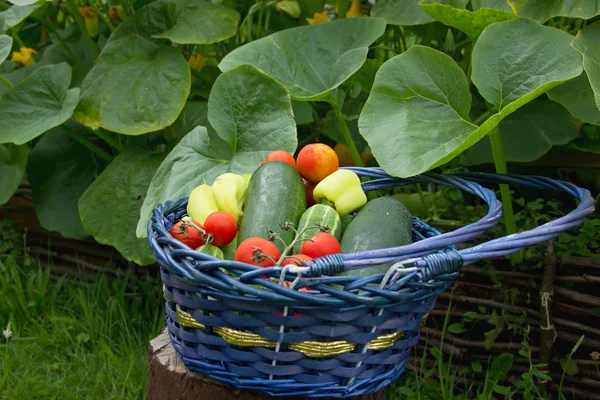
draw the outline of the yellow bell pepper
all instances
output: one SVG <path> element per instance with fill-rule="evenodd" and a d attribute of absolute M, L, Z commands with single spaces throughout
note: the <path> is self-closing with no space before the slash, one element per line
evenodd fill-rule
<path fill-rule="evenodd" d="M 367 198 L 365 193 L 362 189 L 360 179 L 357 174 L 349 170 L 338 170 L 325 178 L 314 187 L 313 195 L 316 202 L 334 207 L 340 216 L 344 216 L 364 206 L 367 202 Z"/>
<path fill-rule="evenodd" d="M 216 178 L 212 186 L 213 191 L 217 205 L 220 211 L 224 211 L 230 214 L 238 221 L 243 214 L 242 210 L 246 195 L 247 187 L 246 180 L 242 176 L 231 173 L 225 173 Z"/>
<path fill-rule="evenodd" d="M 209 185 L 203 184 L 194 189 L 190 194 L 187 207 L 187 215 L 201 224 L 204 224 L 206 219 L 210 214 L 219 210 L 212 188 Z"/>

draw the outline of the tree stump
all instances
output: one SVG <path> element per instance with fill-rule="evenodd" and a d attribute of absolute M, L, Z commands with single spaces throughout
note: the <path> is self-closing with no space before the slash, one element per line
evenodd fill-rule
<path fill-rule="evenodd" d="M 228 400 L 232 399 L 247 400 L 264 400 L 277 398 L 256 392 L 239 390 L 235 388 L 213 380 L 199 373 L 187 370 L 182 361 L 178 358 L 174 349 L 171 345 L 166 328 L 163 333 L 149 342 L 149 378 L 147 400 Z M 385 388 L 375 393 L 355 396 L 351 400 L 385 400 Z M 307 399 L 304 397 L 286 397 L 286 399 Z"/>

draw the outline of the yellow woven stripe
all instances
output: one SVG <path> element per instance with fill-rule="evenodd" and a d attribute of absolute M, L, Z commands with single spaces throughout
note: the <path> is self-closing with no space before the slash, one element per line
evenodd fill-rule
<path fill-rule="evenodd" d="M 303 342 L 294 343 L 287 345 L 290 350 L 301 352 L 311 358 L 316 358 L 329 357 L 345 353 L 354 351 L 356 345 L 346 341 L 325 342 L 305 341 Z"/>
<path fill-rule="evenodd" d="M 213 329 L 216 334 L 220 336 L 227 342 L 234 345 L 246 347 L 251 347 L 258 346 L 270 348 L 275 348 L 276 343 L 268 340 L 264 338 L 259 335 L 252 333 L 245 332 L 223 327 L 217 327 Z"/>
<path fill-rule="evenodd" d="M 163 295 L 165 300 L 168 301 L 168 299 L 166 293 L 166 287 L 163 283 L 162 287 Z"/>
<path fill-rule="evenodd" d="M 176 315 L 177 321 L 180 325 L 185 327 L 194 328 L 205 329 L 204 325 L 196 321 L 190 313 L 183 311 L 177 304 L 176 309 Z"/>
<path fill-rule="evenodd" d="M 294 351 L 300 352 L 311 358 L 318 358 L 329 357 L 345 353 L 355 351 L 356 345 L 347 341 L 322 342 L 313 341 L 303 341 L 305 342 L 292 343 L 288 344 L 288 349 Z M 257 347 L 276 348 L 276 342 L 268 340 L 257 334 L 246 332 L 224 327 L 214 327 L 213 332 L 221 337 L 230 344 L 243 347 Z M 405 331 L 399 331 L 381 336 L 369 343 L 368 350 L 383 350 L 393 346 L 399 340 L 404 336 Z M 176 309 L 176 315 L 178 323 L 182 326 L 192 328 L 205 329 L 205 326 L 196 321 L 190 313 L 183 311 L 177 304 Z"/>
<path fill-rule="evenodd" d="M 391 347 L 399 340 L 404 336 L 405 331 L 398 331 L 396 332 L 380 336 L 369 343 L 368 348 L 370 350 L 382 350 Z"/>

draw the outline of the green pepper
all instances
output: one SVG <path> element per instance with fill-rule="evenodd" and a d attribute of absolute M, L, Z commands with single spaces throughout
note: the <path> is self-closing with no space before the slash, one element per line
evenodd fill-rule
<path fill-rule="evenodd" d="M 216 178 L 212 186 L 212 188 L 219 210 L 231 214 L 237 222 L 243 214 L 242 208 L 245 200 L 247 188 L 248 186 L 244 177 L 231 173 L 225 173 Z"/>
<path fill-rule="evenodd" d="M 361 186 L 361 181 L 357 174 L 349 170 L 338 170 L 328 176 L 318 183 L 313 192 L 314 198 L 317 203 L 328 205 L 335 208 L 340 216 L 346 215 L 360 208 L 367 203 L 367 198 Z"/>
<path fill-rule="evenodd" d="M 219 211 L 213 191 L 210 185 L 202 184 L 194 189 L 190 194 L 187 207 L 187 213 L 193 220 L 203 224 L 208 216 L 214 212 Z"/>

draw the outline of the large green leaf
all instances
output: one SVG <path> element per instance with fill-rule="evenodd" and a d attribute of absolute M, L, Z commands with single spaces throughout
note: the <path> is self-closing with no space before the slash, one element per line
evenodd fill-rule
<path fill-rule="evenodd" d="M 513 12 L 510 6 L 506 0 L 471 0 L 474 12 L 482 8 L 491 8 L 509 11 Z"/>
<path fill-rule="evenodd" d="M 27 145 L 23 145 L 19 146 L 11 144 L 0 144 L 0 205 L 6 203 L 17 189 L 23 178 L 25 171 L 29 149 Z"/>
<path fill-rule="evenodd" d="M 577 137 L 580 124 L 564 107 L 547 99 L 543 96 L 522 107 L 514 113 L 508 116 L 500 123 L 499 128 L 502 136 L 506 160 L 514 162 L 527 162 L 535 160 L 545 154 L 555 145 L 564 145 Z M 462 158 L 463 162 L 468 165 L 473 165 L 493 162 L 492 150 L 489 137 L 485 137 L 463 153 Z"/>
<path fill-rule="evenodd" d="M 583 64 L 589 78 L 594 95 L 597 107 L 600 108 L 600 23 L 594 23 L 578 33 L 572 43 L 573 47 L 579 51 L 583 57 Z"/>
<path fill-rule="evenodd" d="M 420 7 L 438 21 L 446 25 L 454 27 L 466 33 L 472 40 L 477 40 L 485 28 L 493 23 L 507 21 L 517 17 L 513 12 L 491 8 L 481 8 L 475 12 L 464 9 L 456 8 L 445 4 L 441 4 L 435 0 L 426 0 L 420 3 Z"/>
<path fill-rule="evenodd" d="M 177 142 L 197 126 L 209 126 L 208 117 L 208 103 L 205 101 L 188 101 L 176 121 L 168 127 L 164 129 L 165 136 L 170 143 Z"/>
<path fill-rule="evenodd" d="M 78 142 L 72 139 L 60 128 L 55 128 L 44 135 L 30 153 L 27 168 L 27 174 L 31 187 L 37 216 L 42 226 L 50 231 L 56 231 L 68 238 L 84 238 L 88 236 L 82 225 L 78 210 L 78 202 L 80 197 L 94 180 L 98 169 L 98 163 L 89 150 Z"/>
<path fill-rule="evenodd" d="M 518 100 L 517 108 L 555 86 L 581 74 L 581 56 L 569 45 L 573 37 L 567 33 L 554 28 L 542 26 L 528 19 L 515 19 L 515 20 L 494 24 L 485 29 L 473 49 L 472 62 L 472 81 L 485 99 L 499 110 L 503 109 Z"/>
<path fill-rule="evenodd" d="M 428 47 L 413 46 L 406 52 L 389 60 L 379 69 L 370 95 L 362 111 L 359 121 L 360 132 L 367 141 L 375 158 L 388 173 L 397 176 L 411 176 L 423 172 L 454 150 L 476 130 L 477 126 L 470 122 L 469 115 L 471 104 L 471 97 L 466 77 L 460 68 L 449 56 Z"/>
<path fill-rule="evenodd" d="M 235 34 L 240 16 L 238 12 L 232 9 L 206 1 L 196 0 L 177 0 L 176 19 L 175 24 L 168 30 L 160 34 L 153 35 L 157 38 L 169 39 L 176 43 L 189 44 L 211 44 L 229 38 Z"/>
<path fill-rule="evenodd" d="M 22 6 L 13 6 L 4 11 L 0 13 L 0 32 L 3 33 L 19 24 L 23 21 L 35 11 L 43 5 L 39 3 L 37 4 Z"/>
<path fill-rule="evenodd" d="M 554 88 L 547 93 L 550 99 L 561 104 L 572 114 L 579 119 L 585 122 L 596 125 L 600 125 L 600 111 L 597 106 L 594 97 L 594 93 L 590 85 L 587 74 L 584 71 L 580 76 L 562 84 Z"/>
<path fill-rule="evenodd" d="M 532 21 L 515 20 L 492 25 L 485 29 L 473 51 L 473 81 L 488 101 L 498 106 L 500 111 L 492 115 L 479 127 L 469 121 L 471 98 L 466 78 L 456 63 L 449 57 L 433 49 L 414 45 L 406 52 L 386 62 L 378 72 L 371 94 L 361 114 L 359 125 L 360 132 L 367 141 L 377 161 L 390 174 L 403 177 L 415 175 L 447 162 L 474 144 L 494 129 L 502 119 L 555 85 L 579 75 L 582 69 L 577 54 L 572 52 L 568 41 L 557 40 L 554 30 L 548 33 L 544 27 L 539 27 Z M 543 40 L 551 40 L 552 52 Z M 518 57 L 508 53 L 507 47 L 511 49 Z"/>
<path fill-rule="evenodd" d="M 399 25 L 417 25 L 435 21 L 436 20 L 418 7 L 421 0 L 408 0 L 404 1 L 392 0 L 379 0 L 371 10 L 371 16 L 385 19 L 388 24 Z"/>
<path fill-rule="evenodd" d="M 175 48 L 156 44 L 139 36 L 131 35 L 108 43 L 99 57 L 98 62 L 90 72 L 82 84 L 81 100 L 73 116 L 79 121 L 93 129 L 103 128 L 123 134 L 137 135 L 161 129 L 174 122 L 184 106 L 189 93 L 191 80 L 189 66 L 179 51 Z"/>
<path fill-rule="evenodd" d="M 559 16 L 564 17 L 588 19 L 600 14 L 600 0 L 507 0 L 517 15 L 524 18 L 529 18 L 542 23 L 553 17 Z"/>
<path fill-rule="evenodd" d="M 128 260 L 141 265 L 147 265 L 156 261 L 146 239 L 137 238 L 135 232 L 141 208 L 151 180 L 164 158 L 164 154 L 157 154 L 139 150 L 132 150 L 121 153 L 88 188 L 79 200 L 79 213 L 85 230 L 101 243 L 113 246 Z"/>
<path fill-rule="evenodd" d="M 238 12 L 228 7 L 201 0 L 159 0 L 142 8 L 120 25 L 111 36 L 111 41 L 121 38 L 130 34 L 136 34 L 146 38 L 158 38 L 169 39 L 176 43 L 189 44 L 211 44 L 229 38 L 235 34 L 240 16 Z"/>
<path fill-rule="evenodd" d="M 136 232 L 138 237 L 146 237 L 146 225 L 155 206 L 167 200 L 176 200 L 189 194 L 193 188 L 203 183 L 211 184 L 217 176 L 227 171 L 235 173 L 251 173 L 257 168 L 270 151 L 281 149 L 294 154 L 297 144 L 296 131 L 289 93 L 276 81 L 249 65 L 242 65 L 221 75 L 214 84 L 208 103 L 208 116 L 212 129 L 197 127 L 182 139 L 162 163 L 153 178 L 141 210 L 141 216 Z"/>
<path fill-rule="evenodd" d="M 38 69 L 26 79 L 5 93 L 0 100 L 0 143 L 8 143 L 23 144 L 40 135 L 46 131 L 63 123 L 71 117 L 79 97 L 79 88 L 69 89 L 71 77 L 71 69 L 67 63 L 45 66 Z"/>
<path fill-rule="evenodd" d="M 219 65 L 222 71 L 227 71 L 241 64 L 251 64 L 282 83 L 290 92 L 294 99 L 303 100 L 311 100 L 322 99 L 333 89 L 337 87 L 360 68 L 365 61 L 369 45 L 382 35 L 386 25 L 384 20 L 375 18 L 351 18 L 315 25 L 303 26 L 279 32 L 241 47 L 228 54 Z"/>
<path fill-rule="evenodd" d="M 6 59 L 10 53 L 12 46 L 13 40 L 10 36 L 6 35 L 0 35 L 0 64 L 2 64 Z"/>

